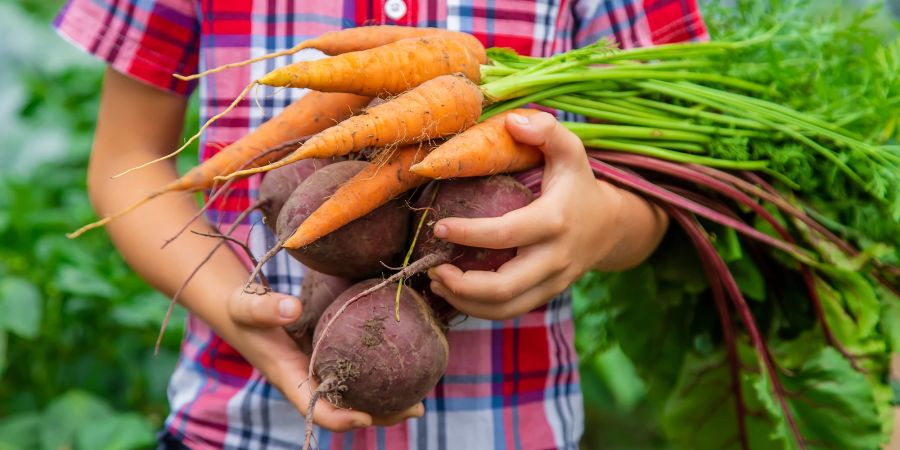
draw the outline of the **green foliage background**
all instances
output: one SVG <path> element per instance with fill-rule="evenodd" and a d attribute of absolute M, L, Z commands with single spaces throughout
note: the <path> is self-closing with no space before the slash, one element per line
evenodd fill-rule
<path fill-rule="evenodd" d="M 58 37 L 48 25 L 62 1 L 33 1 L 18 2 L 0 1 L 0 26 L 8 36 L 0 42 L 0 55 L 6 67 L 0 71 L 0 207 L 0 449 L 37 448 L 111 449 L 152 447 L 167 410 L 165 396 L 167 381 L 176 361 L 184 314 L 172 320 L 159 355 L 153 356 L 153 345 L 168 301 L 132 273 L 114 250 L 105 233 L 90 233 L 77 240 L 67 240 L 64 233 L 94 217 L 85 190 L 85 171 L 98 105 L 103 66 Z"/>
<path fill-rule="evenodd" d="M 85 190 L 85 170 L 97 108 L 103 65 L 89 58 L 55 35 L 48 24 L 62 1 L 0 0 L 0 26 L 8 38 L 0 40 L 0 57 L 5 67 L 0 73 L 0 213 L 0 450 L 26 448 L 124 449 L 152 447 L 167 410 L 165 395 L 166 383 L 177 358 L 178 343 L 183 332 L 183 311 L 171 321 L 159 354 L 153 356 L 153 344 L 168 301 L 131 273 L 102 231 L 87 234 L 77 240 L 66 240 L 64 233 L 94 217 Z M 578 337 L 587 420 L 584 447 L 592 449 L 664 449 L 657 412 L 648 403 L 645 388 L 626 355 L 597 330 L 608 330 L 603 322 L 610 316 L 598 312 L 594 299 L 605 297 L 594 282 L 594 291 L 577 290 L 576 306 Z M 195 152 L 182 157 L 185 164 L 197 157 Z M 197 129 L 193 116 L 186 130 Z"/>

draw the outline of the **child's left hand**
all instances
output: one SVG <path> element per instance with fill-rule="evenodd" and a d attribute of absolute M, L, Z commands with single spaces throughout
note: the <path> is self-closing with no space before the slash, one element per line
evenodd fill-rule
<path fill-rule="evenodd" d="M 428 271 L 432 280 L 431 289 L 465 314 L 486 319 L 499 320 L 515 317 L 545 304 L 588 270 L 621 270 L 637 264 L 651 253 L 661 239 L 667 224 L 667 218 L 656 208 L 635 195 L 594 178 L 583 145 L 579 138 L 559 124 L 553 116 L 545 113 L 528 118 L 517 115 L 508 116 L 506 127 L 517 141 L 537 146 L 544 152 L 545 164 L 541 196 L 529 205 L 496 218 L 463 219 L 449 218 L 438 221 L 433 228 L 436 236 L 458 244 L 489 248 L 518 248 L 517 256 L 495 271 L 462 271 L 449 263 Z"/>

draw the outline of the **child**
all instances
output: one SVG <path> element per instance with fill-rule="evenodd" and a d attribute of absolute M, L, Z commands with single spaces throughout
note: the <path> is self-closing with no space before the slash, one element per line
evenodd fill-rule
<path fill-rule="evenodd" d="M 315 412 L 319 448 L 466 448 L 576 448 L 584 425 L 573 336 L 570 300 L 562 291 L 588 269 L 620 270 L 636 264 L 652 252 L 667 227 L 667 217 L 636 196 L 593 178 L 579 140 L 546 114 L 530 119 L 511 117 L 506 125 L 517 140 L 540 146 L 547 157 L 542 197 L 527 207 L 495 219 L 445 219 L 435 224 L 435 233 L 449 241 L 476 246 L 519 248 L 518 256 L 495 273 L 467 272 L 446 264 L 431 271 L 432 289 L 470 317 L 449 331 L 450 361 L 446 376 L 423 403 L 393 417 L 374 418 L 361 412 L 341 410 L 321 401 Z M 547 56 L 609 36 L 626 47 L 705 38 L 705 29 L 693 0 L 598 1 L 506 0 L 483 2 L 424 0 L 312 1 L 70 0 L 55 23 L 61 34 L 108 63 L 88 177 L 91 200 L 101 215 L 118 210 L 177 176 L 171 159 L 111 181 L 110 176 L 171 151 L 178 146 L 188 95 L 196 87 L 171 77 L 287 48 L 305 39 L 328 31 L 374 23 L 442 27 L 471 32 L 487 46 L 511 47 L 523 54 Z M 171 411 L 160 439 L 160 448 L 297 448 L 302 440 L 309 389 L 298 387 L 308 373 L 308 360 L 280 328 L 300 316 L 298 292 L 304 269 L 283 255 L 266 269 L 276 292 L 257 296 L 241 292 L 249 270 L 237 252 L 219 251 L 182 294 L 181 304 L 191 312 L 181 357 L 170 384 Z M 129 264 L 154 286 L 170 296 L 216 241 L 187 232 L 162 251 L 158 246 L 198 210 L 190 196 L 168 195 L 107 226 L 109 234 Z M 207 130 L 202 139 L 201 155 L 203 159 L 254 128 L 303 94 L 301 90 L 260 91 L 261 108 L 249 100 Z M 216 74 L 199 82 L 202 121 L 223 109 L 249 81 L 288 61 L 283 58 Z M 253 200 L 260 177 L 240 181 L 229 200 L 209 211 L 210 222 L 228 225 Z M 249 238 L 256 253 L 275 242 L 263 227 L 251 228 L 249 222 L 238 227 L 237 238 Z M 198 221 L 193 228 L 210 231 L 209 223 Z"/>

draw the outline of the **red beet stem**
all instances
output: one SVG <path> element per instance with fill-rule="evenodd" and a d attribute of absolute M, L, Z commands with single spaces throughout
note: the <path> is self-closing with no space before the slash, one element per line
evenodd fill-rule
<path fill-rule="evenodd" d="M 714 266 L 708 258 L 700 258 L 709 283 L 721 326 L 729 365 L 729 373 L 732 391 L 735 397 L 735 408 L 738 421 L 738 432 L 742 448 L 746 450 L 750 449 L 746 423 L 746 408 L 740 378 L 740 362 L 738 356 L 732 323 L 728 309 L 727 300 L 721 281 Z M 674 207 L 664 206 L 672 218 L 684 228 L 695 247 L 699 247 L 701 239 L 707 239 L 704 235 L 693 228 L 689 214 Z"/>

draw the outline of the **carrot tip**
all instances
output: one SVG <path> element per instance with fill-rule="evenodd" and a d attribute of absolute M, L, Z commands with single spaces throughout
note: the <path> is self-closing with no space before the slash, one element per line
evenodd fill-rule
<path fill-rule="evenodd" d="M 410 167 L 409 171 L 414 174 L 425 177 L 435 179 L 439 176 L 433 169 L 430 165 L 425 164 L 425 160 Z"/>

